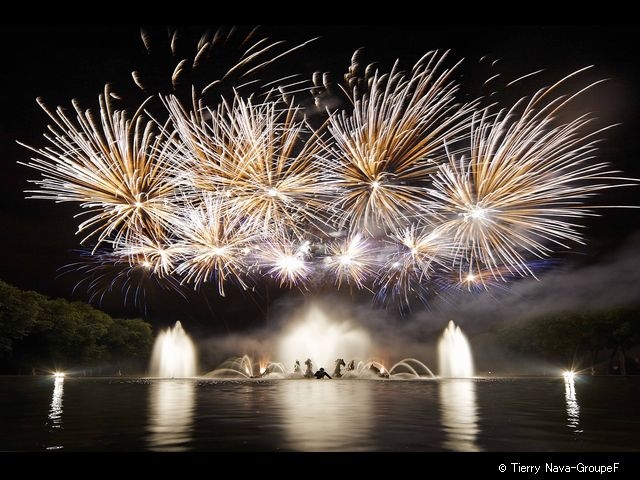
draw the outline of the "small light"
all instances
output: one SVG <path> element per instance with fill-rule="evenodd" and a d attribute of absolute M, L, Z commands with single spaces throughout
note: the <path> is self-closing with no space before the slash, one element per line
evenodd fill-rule
<path fill-rule="evenodd" d="M 564 371 L 563 373 L 563 377 L 567 380 L 572 381 L 575 379 L 575 372 L 571 371 Z"/>
<path fill-rule="evenodd" d="M 57 371 L 53 374 L 54 378 L 64 378 L 65 376 L 65 374 L 66 373 Z"/>

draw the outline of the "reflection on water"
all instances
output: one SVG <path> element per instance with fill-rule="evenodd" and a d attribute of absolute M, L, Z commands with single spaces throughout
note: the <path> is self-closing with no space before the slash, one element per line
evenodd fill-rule
<path fill-rule="evenodd" d="M 578 429 L 579 427 L 580 408 L 577 401 L 575 387 L 575 379 L 573 375 L 564 375 L 565 389 L 565 395 L 567 419 L 567 424 L 569 428 L 574 429 L 577 434 L 583 431 Z"/>
<path fill-rule="evenodd" d="M 0 376 L 0 451 L 37 451 L 46 446 L 64 446 L 64 451 L 117 451 L 168 450 L 176 447 L 201 451 L 416 451 L 467 450 L 529 452 L 553 451 L 560 452 L 638 452 L 640 448 L 639 432 L 640 376 L 577 376 L 574 383 L 556 377 L 427 380 L 414 381 L 374 380 L 262 380 L 230 381 L 121 379 L 76 377 L 58 381 L 40 376 Z M 370 457 L 374 464 L 380 460 Z"/>
<path fill-rule="evenodd" d="M 48 417 L 49 421 L 48 423 L 50 431 L 53 430 L 62 429 L 63 398 L 64 388 L 64 377 L 56 377 L 54 380 L 54 388 Z"/>
<path fill-rule="evenodd" d="M 282 421 L 289 446 L 292 450 L 307 451 L 346 450 L 352 451 L 365 449 L 369 439 L 375 414 L 372 410 L 371 399 L 371 382 L 366 381 L 316 380 L 296 380 L 281 383 L 278 390 L 279 400 L 284 407 L 282 411 Z"/>
<path fill-rule="evenodd" d="M 482 450 L 476 444 L 479 431 L 478 424 L 478 413 L 475 389 L 476 385 L 473 380 L 456 379 L 452 380 L 443 380 L 440 384 L 440 402 L 441 420 L 445 436 L 443 446 L 449 450 L 471 452 Z"/>
<path fill-rule="evenodd" d="M 52 398 L 49 410 L 47 424 L 50 433 L 63 429 L 62 421 L 63 407 L 64 381 L 64 377 L 60 376 L 56 376 L 54 379 L 54 386 Z M 62 449 L 63 445 L 52 445 L 47 447 L 47 450 L 55 450 Z"/>
<path fill-rule="evenodd" d="M 186 451 L 191 440 L 193 428 L 193 420 L 195 396 L 195 386 L 192 380 L 160 380 L 151 384 L 149 416 L 147 429 L 149 433 L 148 438 L 149 449 L 155 451 Z"/>

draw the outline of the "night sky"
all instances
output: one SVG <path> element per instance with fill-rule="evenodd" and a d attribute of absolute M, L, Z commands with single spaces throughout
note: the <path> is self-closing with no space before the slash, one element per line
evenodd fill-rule
<path fill-rule="evenodd" d="M 130 72 L 141 67 L 157 68 L 158 79 L 166 78 L 171 58 L 145 55 L 138 26 L 5 26 L 1 31 L 3 67 L 0 94 L 0 161 L 2 165 L 0 196 L 1 251 L 0 278 L 20 288 L 55 296 L 86 300 L 85 290 L 71 291 L 79 278 L 71 274 L 59 278 L 57 269 L 77 259 L 71 251 L 79 246 L 73 215 L 80 210 L 74 205 L 24 199 L 27 180 L 39 178 L 39 173 L 16 163 L 29 160 L 30 152 L 16 144 L 16 139 L 39 148 L 45 144 L 42 135 L 49 120 L 34 101 L 41 96 L 48 106 L 68 106 L 74 97 L 85 107 L 94 107 L 105 83 L 110 82 L 126 91 L 133 88 Z M 555 81 L 581 67 L 594 64 L 594 68 L 580 77 L 577 85 L 585 85 L 600 78 L 610 79 L 581 97 L 575 108 L 593 112 L 600 125 L 621 124 L 604 134 L 598 157 L 632 177 L 640 177 L 639 141 L 640 69 L 636 50 L 638 29 L 631 27 L 577 27 L 541 26 L 472 28 L 459 26 L 439 27 L 265 26 L 261 30 L 270 36 L 295 44 L 317 36 L 322 38 L 292 58 L 287 71 L 309 74 L 315 70 L 330 71 L 337 76 L 345 72 L 354 49 L 366 47 L 363 62 L 375 60 L 388 67 L 396 57 L 407 67 L 431 49 L 451 49 L 452 58 L 466 58 L 460 71 L 463 90 L 473 97 L 484 94 L 482 83 L 493 74 L 500 73 L 507 81 L 544 67 L 545 72 L 498 96 L 506 104 Z M 233 293 L 226 299 L 220 299 L 213 288 L 183 301 L 179 296 L 151 292 L 145 311 L 130 305 L 123 308 L 121 296 L 114 292 L 104 300 L 103 309 L 116 315 L 141 316 L 160 324 L 179 319 L 203 328 L 222 329 L 262 326 L 267 306 L 279 297 L 285 298 L 287 293 L 274 288 L 268 299 L 264 290 L 252 296 Z M 587 244 L 558 256 L 566 272 L 568 266 L 587 269 L 602 280 L 574 288 L 606 290 L 619 275 L 606 276 L 598 265 L 627 265 L 625 281 L 633 281 L 633 271 L 640 266 L 640 210 L 630 210 L 602 210 L 603 217 L 585 220 Z M 608 191 L 595 201 L 600 204 L 640 205 L 640 186 Z M 557 289 L 568 288 L 562 277 L 552 275 L 549 281 Z M 209 27 L 184 27 L 185 35 L 198 35 Z M 500 60 L 491 71 L 489 62 L 478 63 L 481 57 Z M 156 35 L 163 29 L 155 27 L 149 30 Z"/>

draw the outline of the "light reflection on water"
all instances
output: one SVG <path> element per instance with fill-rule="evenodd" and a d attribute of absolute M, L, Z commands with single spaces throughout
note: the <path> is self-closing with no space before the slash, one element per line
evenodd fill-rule
<path fill-rule="evenodd" d="M 50 430 L 56 430 L 62 428 L 63 398 L 64 390 L 64 377 L 56 377 L 54 380 L 54 388 L 48 416 L 49 421 L 48 423 Z"/>
<path fill-rule="evenodd" d="M 477 439 L 479 432 L 478 422 L 479 418 L 476 400 L 475 381 L 468 379 L 452 379 L 450 380 L 442 380 L 440 384 L 440 404 L 441 420 L 445 436 L 443 446 L 448 450 L 467 452 L 475 452 L 481 450 L 477 444 Z"/>
<path fill-rule="evenodd" d="M 63 419 L 62 421 L 63 407 L 64 381 L 64 377 L 60 377 L 56 376 L 54 379 L 54 386 L 51 403 L 49 410 L 47 424 L 50 434 L 63 429 Z M 46 447 L 49 450 L 58 450 L 64 447 L 61 445 L 51 445 Z"/>
<path fill-rule="evenodd" d="M 371 382 L 355 380 L 294 380 L 281 382 L 277 396 L 284 406 L 282 413 L 282 422 L 289 446 L 292 450 L 309 451 L 348 450 L 364 450 L 372 430 L 375 413 L 371 404 Z"/>
<path fill-rule="evenodd" d="M 572 429 L 577 433 L 581 433 L 583 431 L 579 429 L 580 415 L 580 408 L 577 400 L 575 386 L 575 380 L 573 375 L 565 375 L 564 379 L 565 385 L 565 400 L 566 404 L 567 426 Z"/>
<path fill-rule="evenodd" d="M 559 378 L 530 378 L 409 381 L 379 380 L 309 380 L 241 381 L 117 379 L 14 377 L 0 377 L 0 451 L 25 451 L 62 448 L 66 451 L 130 451 L 155 450 L 242 451 L 441 451 L 638 451 L 640 424 L 637 407 L 640 402 L 640 377 L 577 377 L 575 383 Z"/>
<path fill-rule="evenodd" d="M 188 450 L 192 435 L 195 397 L 195 383 L 191 380 L 160 380 L 152 383 L 150 392 L 148 429 L 149 433 L 148 438 L 149 451 L 183 451 Z"/>

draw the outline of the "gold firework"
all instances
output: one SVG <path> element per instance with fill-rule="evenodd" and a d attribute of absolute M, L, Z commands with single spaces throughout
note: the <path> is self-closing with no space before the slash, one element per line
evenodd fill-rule
<path fill-rule="evenodd" d="M 25 165 L 42 172 L 42 179 L 32 181 L 40 190 L 28 190 L 32 198 L 79 203 L 89 217 L 78 225 L 78 232 L 86 235 L 82 241 L 97 234 L 97 245 L 108 239 L 115 244 L 125 241 L 131 232 L 143 231 L 152 236 L 161 238 L 174 213 L 172 201 L 174 183 L 169 166 L 172 157 L 166 153 L 166 137 L 163 131 L 159 132 L 154 123 L 145 119 L 139 110 L 130 120 L 124 111 L 114 110 L 110 106 L 108 88 L 105 94 L 99 98 L 100 114 L 98 119 L 89 111 L 84 111 L 74 102 L 75 119 L 60 108 L 53 112 L 40 105 L 54 122 L 45 137 L 50 143 L 49 147 L 37 149 L 24 145 L 39 155 Z"/>
<path fill-rule="evenodd" d="M 455 265 L 468 265 L 473 272 L 489 270 L 498 278 L 502 278 L 502 269 L 506 268 L 510 275 L 534 275 L 527 263 L 531 257 L 542 258 L 552 254 L 552 245 L 568 248 L 567 242 L 583 242 L 575 220 L 595 213 L 584 201 L 602 190 L 623 185 L 617 171 L 610 170 L 606 162 L 592 163 L 599 131 L 585 134 L 591 121 L 587 115 L 556 126 L 554 116 L 568 101 L 561 97 L 544 103 L 546 93 L 552 88 L 538 92 L 528 103 L 520 102 L 507 112 L 491 117 L 486 111 L 476 116 L 472 125 L 470 154 L 468 158 L 450 155 L 448 163 L 439 167 L 433 177 L 431 210 L 442 220 L 441 228 L 450 235 L 457 246 Z"/>
<path fill-rule="evenodd" d="M 180 262 L 175 271 L 183 278 L 183 282 L 193 283 L 196 288 L 205 282 L 216 281 L 220 295 L 225 296 L 224 287 L 225 283 L 232 280 L 244 289 L 248 288 L 248 256 L 257 236 L 250 223 L 243 222 L 241 218 L 226 208 L 226 202 L 219 195 L 204 194 L 198 203 L 191 202 L 186 204 L 183 210 L 183 216 L 176 224 L 177 238 L 174 249 Z"/>
<path fill-rule="evenodd" d="M 413 216 L 425 213 L 421 203 L 430 173 L 437 165 L 446 141 L 455 142 L 467 128 L 470 106 L 459 107 L 454 100 L 458 88 L 451 78 L 453 69 L 441 68 L 446 56 L 433 52 L 422 58 L 408 74 L 398 70 L 397 63 L 389 74 L 377 72 L 359 82 L 350 78 L 349 99 L 353 106 L 350 112 L 335 112 L 330 116 L 328 128 L 332 136 L 332 174 L 339 189 L 338 199 L 333 204 L 342 214 L 338 221 L 339 227 L 350 226 L 372 234 L 409 223 Z M 358 66 L 351 66 L 354 72 Z"/>
<path fill-rule="evenodd" d="M 295 119 L 301 115 L 297 107 L 267 101 L 255 105 L 251 99 L 244 99 L 236 95 L 232 103 L 224 101 L 215 109 L 199 108 L 189 114 L 174 98 L 167 99 L 166 103 L 183 145 L 180 155 L 183 172 L 188 172 L 188 180 L 196 190 L 215 192 L 229 202 L 236 214 L 266 234 L 275 231 L 278 235 L 288 231 L 301 235 L 310 225 L 323 223 L 320 214 L 326 192 L 324 161 L 320 155 L 321 144 L 318 136 L 311 131 L 304 121 Z"/>

